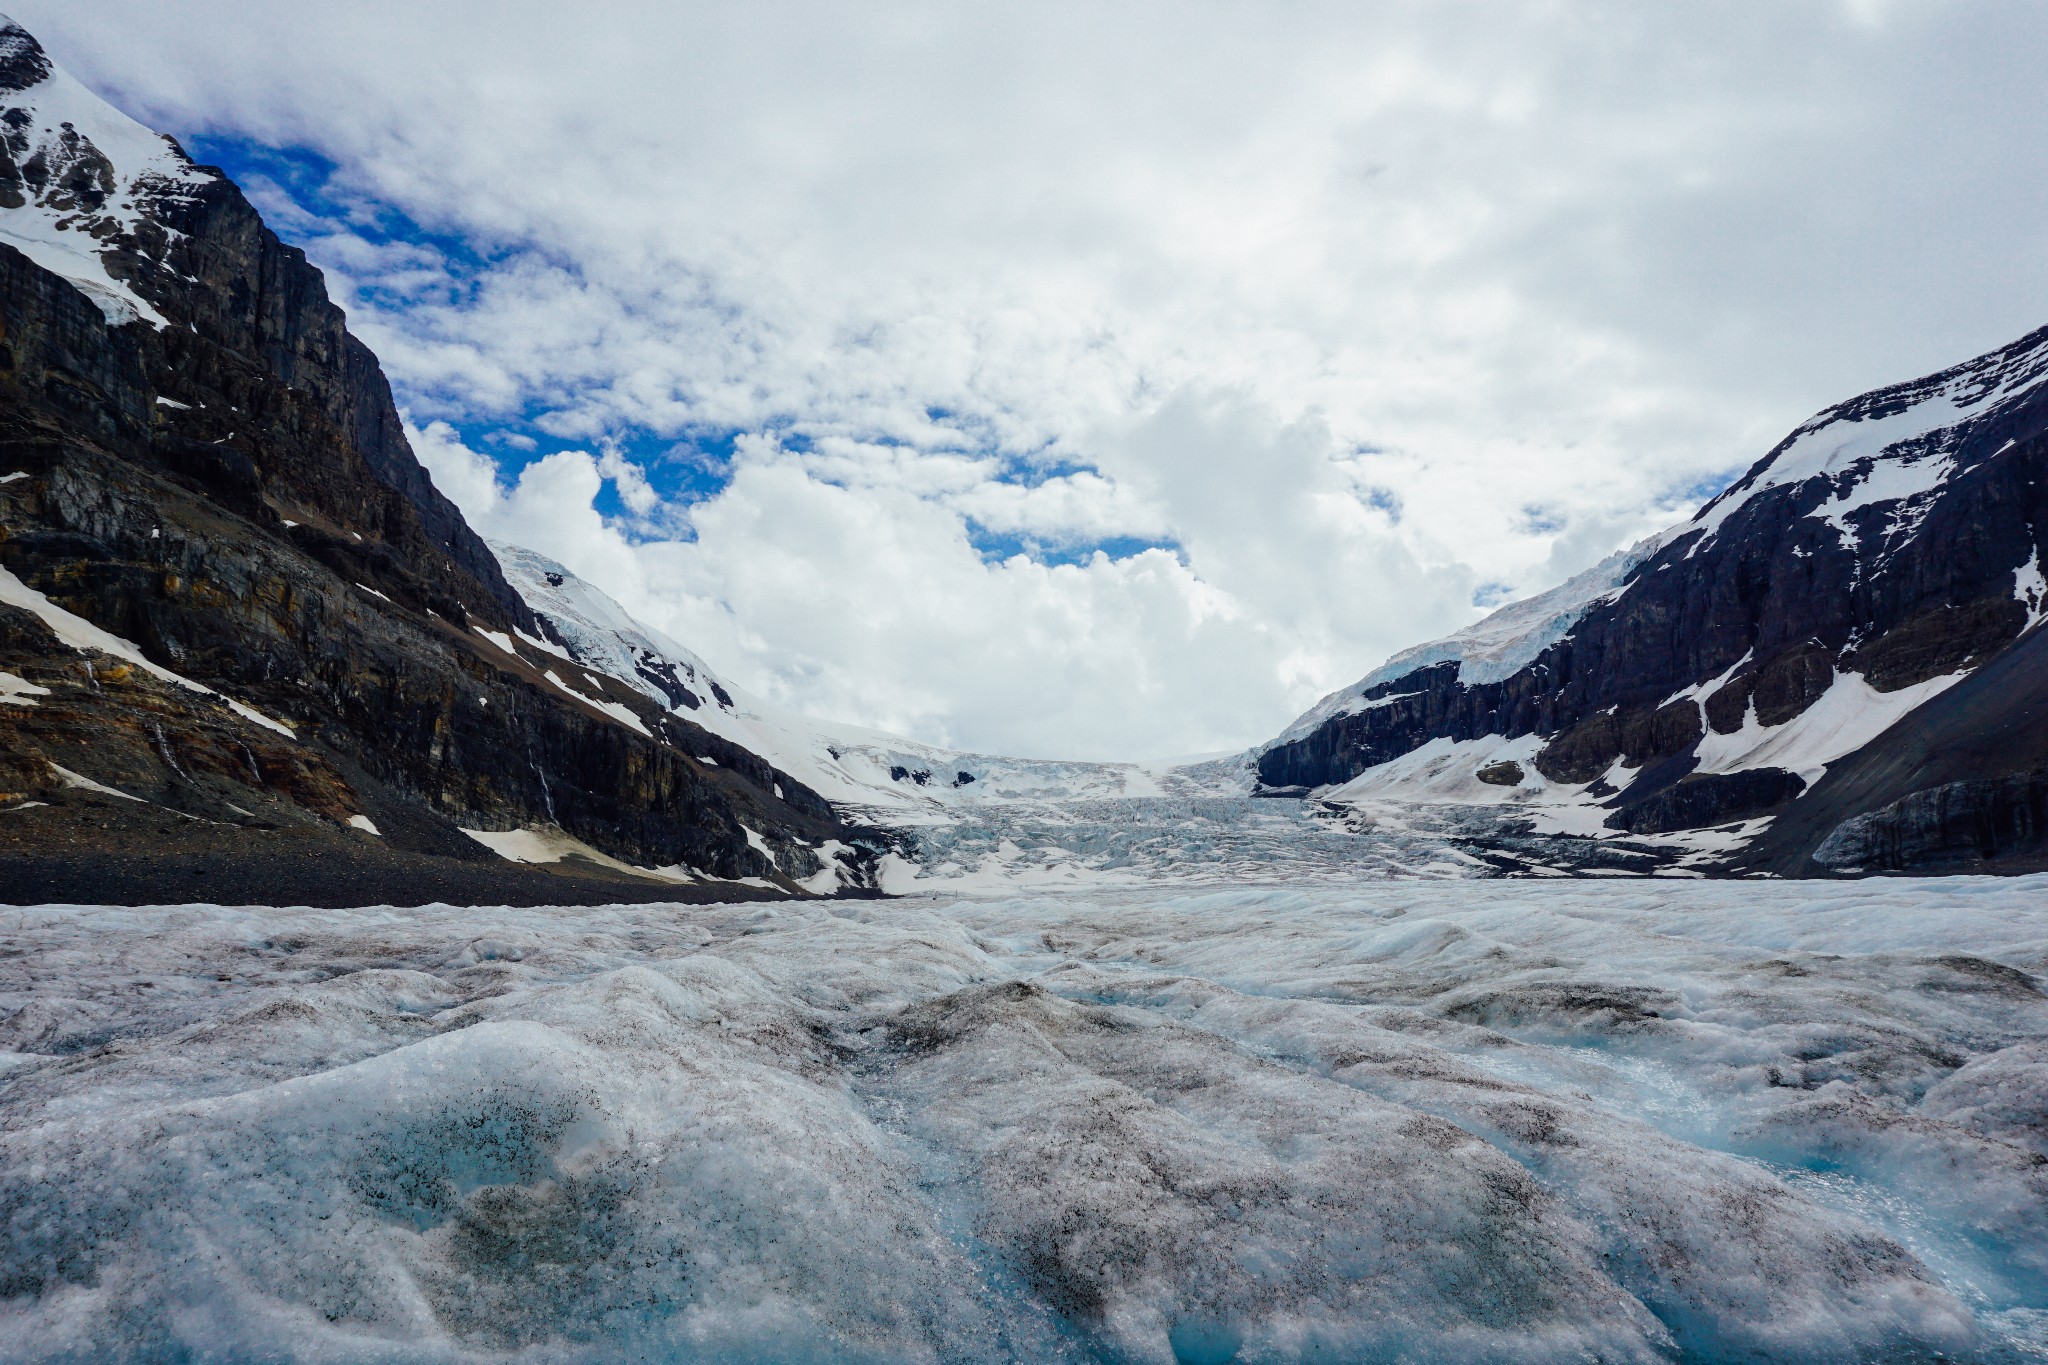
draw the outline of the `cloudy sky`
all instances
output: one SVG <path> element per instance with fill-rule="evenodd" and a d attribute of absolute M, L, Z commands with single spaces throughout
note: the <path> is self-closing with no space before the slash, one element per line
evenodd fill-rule
<path fill-rule="evenodd" d="M 965 747 L 1051 757 L 1146 757 L 1243 747 L 1401 647 L 1457 627 L 1683 515 L 1818 407 L 1971 356 L 2048 321 L 2048 10 L 2032 0 L 1410 3 L 785 3 L 437 4 L 414 0 L 10 0 L 9 7 L 77 76 L 236 175 L 281 235 L 306 247 L 389 370 L 424 461 L 482 531 L 551 553 L 760 693 L 808 711 Z"/>

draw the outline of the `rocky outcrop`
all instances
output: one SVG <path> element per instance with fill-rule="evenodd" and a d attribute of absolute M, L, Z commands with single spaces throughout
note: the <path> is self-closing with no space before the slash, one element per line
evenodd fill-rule
<path fill-rule="evenodd" d="M 157 318 L 125 318 L 119 300 L 0 245 L 0 567 L 18 584 L 0 599 L 0 669 L 26 689 L 0 701 L 0 804 L 38 813 L 132 798 L 197 821 L 246 827 L 253 837 L 312 829 L 428 859 L 497 859 L 460 830 L 548 829 L 566 835 L 579 873 L 688 891 L 734 878 L 793 891 L 822 872 L 817 846 L 861 842 L 813 791 L 635 689 L 575 671 L 504 577 L 495 558 L 413 459 L 385 378 L 299 250 L 280 242 L 226 177 L 197 168 L 175 180 L 116 181 L 89 238 L 107 275 Z M 48 61 L 18 27 L 0 33 L 0 78 L 35 85 Z M 862 854 L 841 863 L 858 881 Z M 654 882 L 632 869 L 671 869 Z"/>
<path fill-rule="evenodd" d="M 2013 854 L 2038 850 L 2048 841 L 2048 769 L 1994 779 L 1960 781 L 1913 793 L 1882 808 L 1844 821 L 1815 851 L 1812 859 L 1823 866 L 1843 870 L 1918 871 L 1956 863 L 1991 862 Z"/>
<path fill-rule="evenodd" d="M 1640 835 L 1656 834 L 1741 822 L 1771 813 L 1797 797 L 1807 785 L 1798 775 L 1776 768 L 1759 768 L 1734 773 L 1686 776 L 1667 788 L 1623 806 L 1605 821 L 1607 827 Z"/>

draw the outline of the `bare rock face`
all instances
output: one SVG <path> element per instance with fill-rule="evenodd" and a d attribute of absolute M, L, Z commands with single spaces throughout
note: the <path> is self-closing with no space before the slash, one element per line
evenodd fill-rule
<path fill-rule="evenodd" d="M 1826 870 L 1810 858 L 1837 824 L 1898 801 L 1938 775 L 1918 755 L 1914 734 L 1935 706 L 1956 717 L 1955 736 L 1995 735 L 1960 773 L 1941 768 L 1943 781 L 1997 781 L 2048 762 L 2048 743 L 2014 711 L 2048 705 L 2048 678 L 2040 670 L 1996 669 L 1998 698 L 1986 699 L 1990 665 L 2029 641 L 2048 604 L 2041 568 L 2048 531 L 2048 328 L 1968 363 L 1838 405 L 1809 420 L 1690 520 L 1636 549 L 1611 581 L 1591 582 L 1570 601 L 1531 600 L 1498 615 L 1524 633 L 1525 651 L 1491 618 L 1457 637 L 1407 652 L 1413 670 L 1384 669 L 1325 702 L 1256 759 L 1263 790 L 1302 793 L 1345 782 L 1437 739 L 1543 738 L 1532 764 L 1548 783 L 1594 788 L 1612 782 L 1610 827 L 1641 833 L 1708 826 L 1781 810 L 1787 815 L 1753 846 L 1753 865 L 1788 874 Z M 1843 722 L 1913 688 L 1942 695 L 1865 735 Z M 1778 770 L 1765 743 L 1797 734 L 1805 779 Z M 2002 837 L 1952 845 L 1985 860 L 2031 844 Z M 1861 754 L 1853 797 L 1834 770 Z M 1845 748 L 1823 730 L 1858 734 Z"/>
<path fill-rule="evenodd" d="M 18 25 L 9 23 L 0 28 L 0 91 L 20 91 L 33 86 L 48 78 L 52 72 L 51 63 L 38 42 Z"/>
<path fill-rule="evenodd" d="M 1519 764 L 1513 761 L 1500 761 L 1478 768 L 1475 775 L 1480 782 L 1494 786 L 1513 787 L 1522 783 L 1525 777 L 1524 771 Z"/>
<path fill-rule="evenodd" d="M 1744 821 L 1772 813 L 1799 795 L 1806 785 L 1799 775 L 1775 768 L 1759 768 L 1734 773 L 1688 776 L 1647 798 L 1627 804 L 1607 819 L 1607 826 L 1637 834 L 1656 834 Z"/>
<path fill-rule="evenodd" d="M 49 826 L 52 810 L 113 810 L 129 797 L 198 821 L 248 828 L 253 857 L 280 831 L 322 831 L 352 847 L 513 871 L 459 830 L 553 829 L 594 851 L 576 870 L 683 897 L 710 878 L 749 879 L 789 893 L 822 870 L 813 848 L 826 839 L 857 843 L 822 799 L 754 755 L 607 679 L 550 680 L 541 627 L 483 543 L 413 457 L 377 359 L 349 332 L 318 271 L 268 229 L 233 184 L 161 139 L 136 175 L 91 140 L 147 137 L 103 105 L 55 108 L 80 97 L 26 33 L 11 25 L 0 31 L 0 198 L 17 195 L 28 254 L 0 245 L 0 571 L 0 676 L 20 683 L 0 704 L 0 812 L 0 858 L 93 841 Z M 132 895 L 162 898 L 145 868 Z M 636 876 L 630 868 L 671 869 L 668 881 Z"/>
<path fill-rule="evenodd" d="M 1814 860 L 1827 868 L 1880 871 L 1924 871 L 1954 864 L 1971 864 L 2018 851 L 2036 849 L 2048 840 L 2048 769 L 1991 779 L 1960 781 L 1912 793 L 1877 810 L 1843 821 L 1813 853 Z"/>

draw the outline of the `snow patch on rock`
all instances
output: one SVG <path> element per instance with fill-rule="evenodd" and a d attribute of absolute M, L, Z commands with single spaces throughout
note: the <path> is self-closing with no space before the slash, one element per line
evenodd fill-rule
<path fill-rule="evenodd" d="M 2038 546 L 2028 562 L 2015 570 L 2014 598 L 2027 609 L 2028 619 L 2024 630 L 2030 630 L 2048 615 L 2048 580 L 2044 580 Z"/>
<path fill-rule="evenodd" d="M 1438 801 L 1485 805 L 1521 801 L 1550 792 L 1553 788 L 1532 765 L 1545 740 L 1533 734 L 1510 739 L 1498 734 L 1461 742 L 1438 736 L 1406 754 L 1367 770 L 1347 783 L 1315 793 L 1322 800 L 1345 802 L 1372 799 L 1427 802 Z M 1518 785 L 1504 786 L 1480 782 L 1478 770 L 1500 762 L 1517 762 L 1524 774 Z"/>
<path fill-rule="evenodd" d="M 114 656 L 162 680 L 202 695 L 218 698 L 237 715 L 292 740 L 297 738 L 290 726 L 266 716 L 243 703 L 222 696 L 213 689 L 152 662 L 135 645 L 62 608 L 6 570 L 0 568 L 0 604 L 25 609 L 38 617 L 63 643 L 81 652 L 98 652 Z"/>
<path fill-rule="evenodd" d="M 101 795 L 110 796 L 140 804 L 152 804 L 141 798 L 101 783 L 54 763 L 50 763 L 49 767 L 64 786 Z"/>
<path fill-rule="evenodd" d="M 0 16 L 0 41 L 17 69 L 28 70 L 31 49 L 48 73 L 25 89 L 0 92 L 0 112 L 6 115 L 4 138 L 14 166 L 41 165 L 46 178 L 40 188 L 22 181 L 20 206 L 0 209 L 0 240 L 65 279 L 93 300 L 111 326 L 141 319 L 161 328 L 166 322 L 129 284 L 110 273 L 104 261 L 107 239 L 131 236 L 162 200 L 190 194 L 215 178 L 195 168 L 175 143 L 120 112 L 43 55 L 33 37 Z"/>
<path fill-rule="evenodd" d="M 557 828 L 528 828 L 502 831 L 464 828 L 460 832 L 509 861 L 531 864 L 557 863 L 567 858 L 576 858 L 638 876 L 686 883 L 696 878 L 678 868 L 656 869 L 637 867 L 607 855 Z"/>
<path fill-rule="evenodd" d="M 1697 746 L 1699 774 L 1730 773 L 1768 767 L 1781 768 L 1799 775 L 1810 785 L 1824 774 L 1828 765 L 1870 743 L 1920 705 L 1966 678 L 1967 671 L 1937 677 L 1891 692 L 1879 692 L 1857 673 L 1837 672 L 1827 692 L 1798 715 L 1778 725 L 1766 727 L 1759 722 L 1754 702 L 1749 705 L 1742 728 L 1727 735 L 1708 730 Z"/>
<path fill-rule="evenodd" d="M 50 695 L 50 689 L 29 682 L 18 675 L 0 669 L 0 705 L 37 706 L 36 697 Z"/>

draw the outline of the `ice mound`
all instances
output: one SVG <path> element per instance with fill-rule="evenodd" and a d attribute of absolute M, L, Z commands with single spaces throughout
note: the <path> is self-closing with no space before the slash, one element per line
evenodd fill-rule
<path fill-rule="evenodd" d="M 590 909 L 366 911 L 46 908 L 18 913 L 0 934 L 0 1360 L 424 1361 L 1688 1361 L 2037 1360 L 2048 1346 L 2047 1003 L 2048 879 L 1814 885 L 1407 883 L 1357 889 L 1098 892 L 959 901 Z"/>

